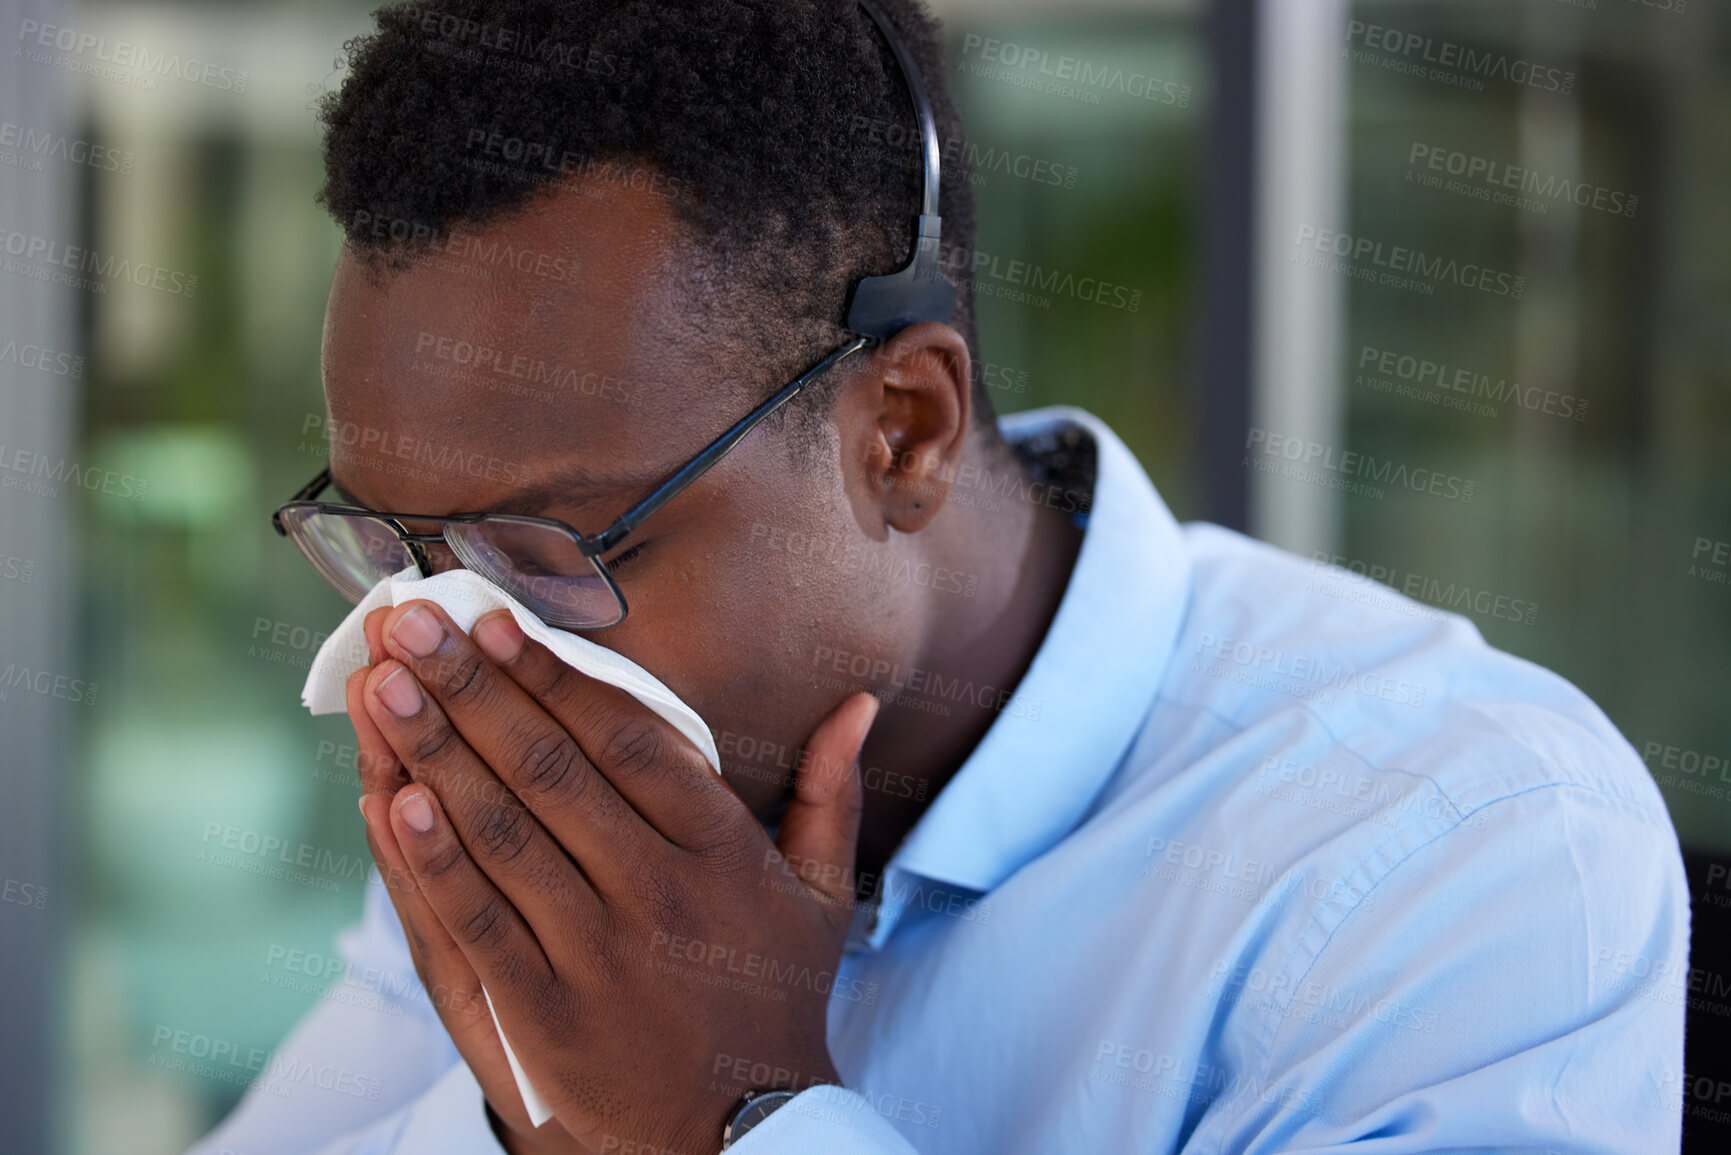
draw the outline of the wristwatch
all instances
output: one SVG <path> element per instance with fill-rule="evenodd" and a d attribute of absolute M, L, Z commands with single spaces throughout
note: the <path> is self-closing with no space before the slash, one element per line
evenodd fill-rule
<path fill-rule="evenodd" d="M 746 1092 L 736 1110 L 724 1128 L 722 1146 L 723 1151 L 778 1109 L 793 1099 L 798 1092 L 791 1090 L 780 1089 L 776 1090 Z"/>

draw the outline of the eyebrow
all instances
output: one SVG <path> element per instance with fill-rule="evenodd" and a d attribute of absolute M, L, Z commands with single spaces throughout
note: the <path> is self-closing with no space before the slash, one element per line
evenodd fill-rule
<path fill-rule="evenodd" d="M 534 516 L 557 502 L 580 505 L 608 497 L 638 494 L 638 501 L 674 471 L 641 469 L 616 473 L 604 473 L 579 464 L 556 469 L 544 481 L 515 491 L 485 511 Z M 365 509 L 371 509 L 343 486 L 333 472 L 330 486 L 346 503 Z M 397 513 L 408 513 L 416 511 L 387 511 Z"/>
<path fill-rule="evenodd" d="M 644 469 L 607 474 L 579 465 L 572 465 L 553 471 L 547 479 L 514 492 L 493 507 L 496 512 L 530 514 L 562 501 L 574 504 L 584 504 L 604 496 L 609 497 L 637 494 L 639 500 L 668 477 L 674 470 Z"/>

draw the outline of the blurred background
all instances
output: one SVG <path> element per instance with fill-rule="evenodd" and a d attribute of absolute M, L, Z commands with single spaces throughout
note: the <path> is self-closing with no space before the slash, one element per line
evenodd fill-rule
<path fill-rule="evenodd" d="M 952 86 L 973 141 L 980 251 L 1128 287 L 1134 308 L 1055 294 L 1018 302 L 980 291 L 982 352 L 1001 412 L 1065 402 L 1099 413 L 1131 444 L 1180 520 L 1211 519 L 1366 574 L 1473 621 L 1492 644 L 1556 670 L 1589 693 L 1645 759 L 1670 805 L 1695 886 L 1695 968 L 1726 991 L 1731 806 L 1731 0 L 943 0 Z M 236 1102 L 244 1082 L 174 1070 L 177 1032 L 221 1054 L 270 1049 L 321 994 L 334 931 L 357 916 L 368 857 L 356 813 L 353 734 L 343 717 L 310 719 L 297 701 L 311 655 L 348 608 L 268 526 L 268 515 L 325 459 L 318 354 L 323 301 L 340 234 L 312 199 L 322 179 L 313 100 L 341 83 L 340 43 L 368 27 L 367 4 L 326 0 L 68 5 L 12 0 L 0 25 L 12 43 L 0 86 L 0 585 L 0 1039 L 0 1151 L 179 1153 Z M 1731 1004 L 1716 994 L 1691 1010 L 1685 1148 L 1730 1150 L 1717 1109 Z M 1365 478 L 1349 493 L 1328 464 L 1348 450 L 1450 479 L 1443 495 Z M 140 67 L 119 42 L 201 61 L 193 79 Z M 69 246 L 123 262 L 76 285 Z M 1295 445 L 1312 471 L 1290 476 Z"/>

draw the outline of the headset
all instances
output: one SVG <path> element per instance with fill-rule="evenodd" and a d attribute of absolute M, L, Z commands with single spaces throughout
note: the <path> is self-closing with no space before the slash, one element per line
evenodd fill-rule
<path fill-rule="evenodd" d="M 921 211 L 917 219 L 915 252 L 907 266 L 891 274 L 863 278 L 852 290 L 846 325 L 854 333 L 884 341 L 906 326 L 921 321 L 951 321 L 958 291 L 943 276 L 940 256 L 941 218 L 939 214 L 940 152 L 933 114 L 916 65 L 884 15 L 868 0 L 857 0 L 888 42 L 911 98 L 919 124 L 923 159 L 923 190 Z"/>

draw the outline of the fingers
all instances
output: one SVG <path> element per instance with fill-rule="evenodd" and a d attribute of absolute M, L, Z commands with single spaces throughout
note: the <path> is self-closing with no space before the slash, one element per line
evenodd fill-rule
<path fill-rule="evenodd" d="M 474 643 L 567 732 L 573 736 L 586 756 L 639 815 L 672 843 L 690 849 L 713 841 L 729 825 L 752 821 L 748 811 L 692 743 L 667 722 L 627 692 L 575 670 L 540 643 L 526 637 L 507 611 L 485 615 L 474 627 Z"/>
<path fill-rule="evenodd" d="M 357 768 L 363 795 L 382 792 L 388 795 L 411 781 L 397 756 L 367 713 L 362 702 L 364 685 L 374 665 L 388 656 L 383 649 L 381 632 L 386 609 L 380 608 L 370 612 L 364 621 L 370 663 L 349 676 L 345 685 L 346 702 L 349 716 L 357 735 Z"/>
<path fill-rule="evenodd" d="M 863 787 L 857 767 L 860 748 L 877 714 L 880 703 L 875 696 L 859 692 L 846 699 L 819 724 L 808 741 L 797 772 L 794 793 L 778 833 L 777 846 L 784 858 L 800 864 L 800 877 L 817 876 L 806 884 L 821 894 L 835 909 L 850 910 L 854 899 L 853 882 L 857 841 L 863 806 Z M 837 868 L 807 871 L 806 863 Z M 849 920 L 841 918 L 838 925 L 845 931 Z"/>
<path fill-rule="evenodd" d="M 345 687 L 347 710 L 357 737 L 357 767 L 363 798 L 370 794 L 381 793 L 388 797 L 411 780 L 395 753 L 364 707 L 364 687 L 374 667 L 368 666 L 358 670 L 348 678 Z"/>
<path fill-rule="evenodd" d="M 369 651 L 369 664 L 375 665 L 389 656 L 384 647 L 382 635 L 383 625 L 391 607 L 380 607 L 369 612 L 363 622 L 364 631 Z"/>
<path fill-rule="evenodd" d="M 494 1087 L 510 1083 L 509 1067 L 477 973 L 426 899 L 401 852 L 391 821 L 389 797 L 362 795 L 361 811 L 366 824 L 367 838 L 409 942 L 416 969 L 430 1001 L 455 1042 L 491 1097 Z M 507 1116 L 512 1107 L 520 1108 L 520 1100 L 501 1094 L 505 1107 L 494 1106 Z"/>
<path fill-rule="evenodd" d="M 602 892 L 611 894 L 626 886 L 669 847 L 597 766 L 575 735 L 501 669 L 432 602 L 411 602 L 399 607 L 385 625 L 385 646 L 409 669 L 468 744 L 524 803 Z"/>
<path fill-rule="evenodd" d="M 402 789 L 391 802 L 388 819 L 408 873 L 415 879 L 426 903 L 482 980 L 500 988 L 520 989 L 549 981 L 555 973 L 539 943 L 519 912 L 469 854 L 430 788 L 417 784 Z"/>
<path fill-rule="evenodd" d="M 389 821 L 390 797 L 364 793 L 359 800 L 369 847 L 380 869 L 381 879 L 398 913 L 415 958 L 426 980 L 423 959 L 431 959 L 440 943 L 449 943 L 449 936 L 420 894 L 418 882 L 409 871 Z"/>
<path fill-rule="evenodd" d="M 369 846 L 381 868 L 381 876 L 404 929 L 424 987 L 438 1011 L 472 1016 L 487 1009 L 472 967 L 421 892 L 419 880 L 408 867 L 390 820 L 391 798 L 364 794 L 359 802 Z"/>
<path fill-rule="evenodd" d="M 597 916 L 598 900 L 575 864 L 525 805 L 455 731 L 442 709 L 423 689 L 412 672 L 393 659 L 373 668 L 362 689 L 364 709 L 420 789 L 407 786 L 398 791 L 392 812 L 409 801 L 403 794 L 435 794 L 441 816 L 438 833 L 451 837 L 427 872 L 408 846 L 401 848 L 410 870 L 431 877 L 448 868 L 457 870 L 443 892 L 449 902 L 463 904 L 456 917 L 466 920 L 492 908 L 502 891 L 513 907 L 505 926 L 486 934 L 501 934 L 515 926 L 550 936 L 548 942 L 567 942 L 573 922 Z M 445 922 L 464 948 L 474 945 L 465 936 L 463 923 Z M 434 903 L 443 918 L 453 909 Z M 412 810 L 417 819 L 423 812 L 424 802 Z M 417 845 L 432 846 L 426 837 Z"/>

